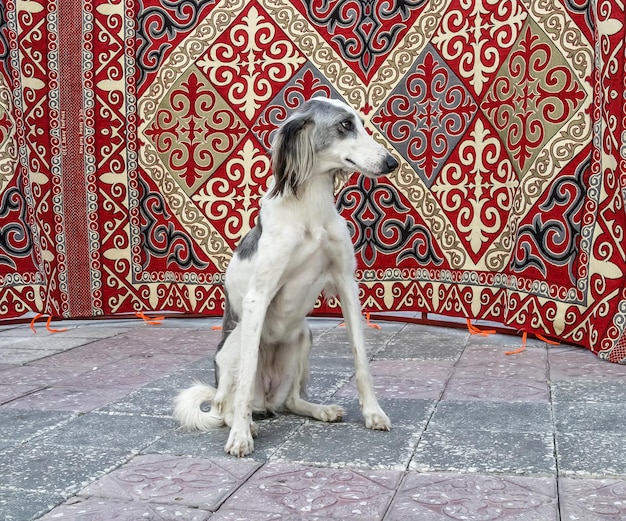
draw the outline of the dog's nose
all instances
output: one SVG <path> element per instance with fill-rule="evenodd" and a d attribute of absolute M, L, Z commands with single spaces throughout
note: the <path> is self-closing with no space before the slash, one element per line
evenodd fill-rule
<path fill-rule="evenodd" d="M 396 159 L 392 156 L 388 153 L 385 159 L 385 165 L 387 169 L 387 173 L 389 173 L 393 171 L 398 167 L 398 163 Z"/>

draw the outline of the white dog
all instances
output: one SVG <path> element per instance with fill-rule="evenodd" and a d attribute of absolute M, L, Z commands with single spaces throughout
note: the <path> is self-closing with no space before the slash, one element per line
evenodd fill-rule
<path fill-rule="evenodd" d="M 227 269 L 225 285 L 226 305 L 223 323 L 223 336 L 215 360 L 217 389 L 200 383 L 180 393 L 175 400 L 174 416 L 185 429 L 205 431 L 225 424 L 231 428 L 225 451 L 236 456 L 244 456 L 253 452 L 256 429 L 251 413 L 271 413 L 282 410 L 328 422 L 340 421 L 345 411 L 337 405 L 317 405 L 302 398 L 309 375 L 309 359 L 312 335 L 306 319 L 321 292 L 328 296 L 339 296 L 355 362 L 357 387 L 366 427 L 373 429 L 390 430 L 390 421 L 379 405 L 374 393 L 363 337 L 358 287 L 354 277 L 356 265 L 353 248 L 346 222 L 337 212 L 334 199 L 335 176 L 357 171 L 371 178 L 386 175 L 398 167 L 397 161 L 368 135 L 358 114 L 343 102 L 315 97 L 306 103 L 286 121 L 278 131 L 272 147 L 274 185 L 263 198 L 257 224 L 241 241 Z M 209 412 L 200 408 L 206 401 L 212 404 Z"/>

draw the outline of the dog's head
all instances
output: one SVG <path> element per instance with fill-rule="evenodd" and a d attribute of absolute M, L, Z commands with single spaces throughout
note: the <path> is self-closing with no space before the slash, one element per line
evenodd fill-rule
<path fill-rule="evenodd" d="M 274 177 L 274 185 L 270 193 L 271 197 L 286 193 L 298 194 L 298 189 L 311 176 L 323 174 L 334 174 L 340 172 L 359 172 L 371 178 L 388 174 L 397 168 L 398 162 L 380 145 L 373 140 L 366 131 L 361 118 L 351 107 L 341 101 L 324 98 L 313 98 L 302 105 L 300 109 L 285 121 L 275 137 L 272 148 L 272 158 Z"/>

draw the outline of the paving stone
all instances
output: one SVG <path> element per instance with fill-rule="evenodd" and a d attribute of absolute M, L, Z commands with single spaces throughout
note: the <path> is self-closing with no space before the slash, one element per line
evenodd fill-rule
<path fill-rule="evenodd" d="M 41 359 L 42 359 L 58 352 L 58 350 L 50 349 L 51 350 L 39 349 L 41 350 L 33 349 L 22 349 L 16 348 L 0 347 L 0 351 L 2 354 L 3 361 L 12 364 L 24 364 Z"/>
<path fill-rule="evenodd" d="M 424 430 L 432 414 L 436 404 L 436 400 L 407 399 L 378 398 L 379 404 L 390 419 L 392 424 L 392 429 L 398 426 L 411 427 L 418 431 Z M 356 424 L 360 426 L 364 425 L 364 420 L 358 399 L 340 398 L 335 402 L 347 411 L 342 420 L 345 423 Z"/>
<path fill-rule="evenodd" d="M 1 454 L 3 460 L 11 465 L 3 465 L 4 469 L 0 474 L 0 488 L 5 487 L 46 494 L 59 495 L 66 498 L 80 490 L 96 478 L 105 474 L 129 459 L 130 453 L 124 450 L 96 447 L 82 447 L 55 445 L 44 442 L 39 439 L 10 449 Z"/>
<path fill-rule="evenodd" d="M 485 473 L 525 475 L 556 475 L 553 438 L 551 434 L 479 431 L 460 430 L 456 431 L 427 431 L 421 437 L 410 465 L 410 469 L 422 472 L 439 472 L 443 471 L 469 473 Z"/>
<path fill-rule="evenodd" d="M 391 431 L 376 431 L 366 428 L 364 424 L 358 425 L 342 423 L 328 424 L 317 422 L 308 422 L 295 432 L 270 459 L 283 462 L 295 462 L 319 466 L 367 468 L 376 469 L 397 469 L 402 470 L 406 468 L 419 438 L 419 433 L 412 427 L 399 426 L 393 427 Z"/>
<path fill-rule="evenodd" d="M 547 349 L 527 349 L 521 353 L 514 355 L 505 355 L 506 351 L 518 346 L 512 346 L 498 345 L 498 347 L 488 347 L 481 345 L 467 345 L 455 368 L 454 377 L 518 378 L 531 378 L 537 380 L 547 380 Z"/>
<path fill-rule="evenodd" d="M 66 337 L 62 335 L 44 335 L 40 336 L 32 334 L 29 336 L 0 336 L 0 349 L 4 356 L 5 350 L 27 350 L 52 352 L 70 349 L 80 346 L 84 344 L 93 342 L 92 338 L 76 338 Z M 3 356 L 3 362 L 7 364 L 8 360 Z"/>
<path fill-rule="evenodd" d="M 32 385 L 0 385 L 0 404 L 5 404 L 21 397 L 32 393 L 38 389 L 40 389 L 40 386 Z"/>
<path fill-rule="evenodd" d="M 626 365 L 614 364 L 600 359 L 588 350 L 581 348 L 563 348 L 549 349 L 550 380 L 555 381 L 564 380 L 569 381 L 580 380 L 609 382 L 609 381 L 626 383 Z"/>
<path fill-rule="evenodd" d="M 56 429 L 42 438 L 49 443 L 63 445 L 82 447 L 86 446 L 116 448 L 137 452 L 149 445 L 168 432 L 176 428 L 173 419 L 100 413 L 88 413 Z"/>
<path fill-rule="evenodd" d="M 126 353 L 108 348 L 109 344 L 115 343 L 114 339 L 95 342 L 72 349 L 64 351 L 44 359 L 31 363 L 30 367 L 42 369 L 46 368 L 51 371 L 63 371 L 66 373 L 63 379 L 78 375 L 129 357 Z"/>
<path fill-rule="evenodd" d="M 557 432 L 556 441 L 559 476 L 570 477 L 578 476 L 585 477 L 605 477 L 626 476 L 626 440 L 623 433 L 582 432 L 576 433 L 565 433 Z"/>
<path fill-rule="evenodd" d="M 626 480 L 605 479 L 601 480 L 560 478 L 559 483 L 559 493 L 561 508 L 561 521 L 621 521 L 626 519 Z"/>
<path fill-rule="evenodd" d="M 335 401 L 333 397 L 348 383 L 351 375 L 344 373 L 310 373 L 309 380 L 306 389 L 306 393 L 309 400 L 315 403 L 323 403 Z"/>
<path fill-rule="evenodd" d="M 138 456 L 125 465 L 96 481 L 83 490 L 80 495 L 88 497 L 92 496 L 122 500 L 183 505 L 204 510 L 216 510 L 219 506 L 230 494 L 244 483 L 252 473 L 258 469 L 261 463 L 235 458 L 223 458 L 205 459 L 154 454 Z"/>
<path fill-rule="evenodd" d="M 429 379 L 420 380 L 416 379 L 399 378 L 391 376 L 373 376 L 374 391 L 378 398 L 421 399 L 438 399 L 441 395 L 446 382 Z M 356 397 L 358 394 L 356 383 L 356 378 L 352 377 L 337 393 L 337 397 Z"/>
<path fill-rule="evenodd" d="M 76 377 L 65 380 L 63 386 L 78 388 L 102 387 L 137 388 L 173 373 L 183 366 L 188 365 L 198 359 L 198 355 L 168 355 L 161 355 L 133 356 L 95 368 Z"/>
<path fill-rule="evenodd" d="M 421 474 L 409 473 L 402 482 L 386 516 L 384 521 L 447 521 L 451 519 L 474 521 L 497 520 L 516 521 L 558 521 L 558 510 L 556 484 L 554 478 L 534 478 L 515 476 L 489 476 L 433 473 L 429 474 Z"/>
<path fill-rule="evenodd" d="M 619 381 L 610 381 L 606 382 L 602 381 L 593 382 L 583 381 L 557 381 L 550 384 L 553 402 L 583 402 L 606 403 L 626 403 L 626 387 L 625 382 Z"/>
<path fill-rule="evenodd" d="M 553 404 L 557 432 L 572 433 L 586 431 L 591 431 L 603 433 L 622 433 L 626 432 L 626 403 L 597 403 L 575 402 L 558 402 Z M 585 435 L 592 435 L 590 432 Z"/>
<path fill-rule="evenodd" d="M 12 410 L 5 407 L 0 410 L 0 439 L 22 442 L 26 441 L 69 421 L 74 415 L 66 412 L 48 411 Z"/>
<path fill-rule="evenodd" d="M 186 366 L 167 376 L 146 383 L 143 387 L 157 389 L 170 390 L 175 394 L 181 390 L 190 387 L 197 381 L 206 383 L 211 385 L 215 385 L 214 367 L 213 357 L 204 357 Z"/>
<path fill-rule="evenodd" d="M 453 367 L 452 362 L 438 361 L 404 360 L 375 360 L 370 363 L 370 369 L 374 382 L 377 397 L 424 399 L 438 399 L 442 393 Z M 357 395 L 356 380 L 354 376 L 348 384 L 338 392 L 338 396 L 348 397 Z"/>
<path fill-rule="evenodd" d="M 502 351 L 509 351 L 521 347 L 522 343 L 522 335 L 516 335 L 497 333 L 498 334 L 480 335 L 481 334 L 470 335 L 468 342 L 468 348 L 495 348 Z M 546 343 L 528 334 L 526 345 L 528 351 L 536 348 L 544 350 L 548 347 Z M 474 323 L 479 330 L 489 330 L 490 328 L 488 324 L 481 325 Z"/>
<path fill-rule="evenodd" d="M 429 429 L 444 431 L 471 430 L 475 431 L 510 432 L 519 433 L 523 432 L 536 433 L 553 433 L 550 404 L 489 402 L 454 401 L 440 401 L 429 423 Z"/>
<path fill-rule="evenodd" d="M 468 331 L 413 324 L 409 324 L 389 340 L 386 346 L 376 354 L 376 359 L 408 359 L 431 360 L 458 360 L 466 345 L 469 335 Z"/>
<path fill-rule="evenodd" d="M 144 450 L 145 453 L 167 453 L 190 456 L 203 457 L 224 457 L 226 454 L 224 450 L 229 434 L 229 428 L 225 426 L 208 432 L 186 432 L 179 430 L 172 430 Z M 304 422 L 303 418 L 292 416 L 277 416 L 276 419 L 261 420 L 257 422 L 258 430 L 258 436 L 254 439 L 255 449 L 249 458 L 260 461 L 266 461 Z"/>
<path fill-rule="evenodd" d="M 335 359 L 346 359 L 353 360 L 351 348 L 347 340 L 344 342 L 330 341 L 324 336 L 314 342 L 311 352 L 311 356 L 316 357 L 323 357 Z M 375 353 L 379 351 L 382 347 L 377 343 L 373 345 L 365 343 L 365 347 L 368 358 L 373 357 Z"/>
<path fill-rule="evenodd" d="M 214 519 L 290 519 L 331 519 L 369 521 L 377 521 L 382 518 L 391 500 L 403 473 L 394 471 L 383 471 L 316 468 L 298 465 L 277 463 L 266 465 L 256 473 L 226 501 Z M 282 517 L 271 517 L 270 514 L 276 514 Z"/>
<path fill-rule="evenodd" d="M 537 380 L 526 377 L 512 378 L 474 377 L 468 378 L 455 376 L 449 380 L 443 396 L 443 400 L 466 400 L 477 401 L 510 402 L 547 403 L 551 400 L 547 380 Z"/>
<path fill-rule="evenodd" d="M 77 376 L 86 371 L 83 369 L 79 369 L 68 367 L 65 363 L 57 365 L 43 365 L 44 360 L 29 365 L 21 366 L 14 366 L 10 369 L 0 372 L 0 385 L 35 385 L 39 387 L 55 384 L 69 378 Z M 62 356 L 62 354 L 58 354 L 44 359 L 49 361 L 54 358 Z M 42 365 L 35 365 L 39 363 Z"/>
<path fill-rule="evenodd" d="M 40 519 L 40 521 L 54 521 L 58 520 L 69 521 L 133 521 L 144 520 L 173 521 L 177 520 L 184 521 L 205 521 L 211 516 L 210 512 L 178 505 L 165 505 L 135 502 L 127 502 L 96 498 L 79 498 L 71 500 L 74 502 L 59 506 Z"/>
<path fill-rule="evenodd" d="M 171 417 L 173 409 L 173 402 L 176 392 L 170 389 L 141 388 L 124 395 L 122 398 L 112 402 L 105 406 L 100 408 L 97 412 L 116 413 L 144 416 Z"/>
<path fill-rule="evenodd" d="M 129 393 L 128 389 L 109 388 L 74 389 L 66 388 L 51 387 L 27 395 L 13 401 L 5 407 L 12 409 L 22 409 L 48 411 L 66 411 L 78 413 L 85 413 L 91 411 L 125 395 Z"/>
<path fill-rule="evenodd" d="M 24 521 L 38 518 L 63 501 L 63 497 L 59 495 L 45 494 L 15 490 L 3 489 L 0 488 L 0 518 L 4 521 Z"/>

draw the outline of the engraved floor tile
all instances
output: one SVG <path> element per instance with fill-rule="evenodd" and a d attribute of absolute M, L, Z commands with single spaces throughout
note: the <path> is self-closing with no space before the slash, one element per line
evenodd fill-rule
<path fill-rule="evenodd" d="M 226 501 L 218 513 L 215 519 L 239 519 L 235 515 L 225 513 L 239 512 L 239 517 L 253 511 L 253 516 L 243 519 L 277 519 L 270 514 L 278 514 L 280 519 L 327 519 L 369 521 L 375 521 L 381 519 L 391 500 L 402 475 L 402 472 L 362 470 L 317 468 L 293 464 L 283 464 L 277 463 L 264 466 Z"/>
<path fill-rule="evenodd" d="M 402 482 L 386 516 L 384 521 L 448 521 L 453 520 L 482 521 L 558 521 L 558 506 L 555 480 L 550 478 L 533 478 L 514 476 L 491 476 L 436 473 L 424 474 L 409 473 Z"/>

